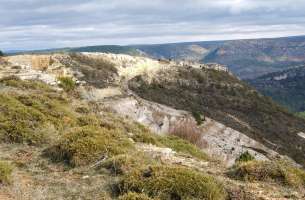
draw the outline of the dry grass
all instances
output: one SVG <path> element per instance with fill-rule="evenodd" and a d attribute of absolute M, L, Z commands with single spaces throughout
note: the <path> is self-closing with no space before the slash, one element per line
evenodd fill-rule
<path fill-rule="evenodd" d="M 204 144 L 204 142 L 202 138 L 202 134 L 200 130 L 198 129 L 197 124 L 196 122 L 190 119 L 184 119 L 184 120 L 177 123 L 170 131 L 170 135 L 173 135 L 183 139 L 199 147 L 202 147 Z"/>

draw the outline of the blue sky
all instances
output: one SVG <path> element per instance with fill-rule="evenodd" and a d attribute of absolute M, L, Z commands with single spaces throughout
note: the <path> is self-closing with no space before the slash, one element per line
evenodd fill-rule
<path fill-rule="evenodd" d="M 305 35 L 305 0 L 152 0 L 148 1 L 144 0 L 0 0 L 0 49 L 6 50 L 19 49 L 35 49 L 111 44 L 141 44 L 215 40 L 288 36 L 295 35 Z"/>

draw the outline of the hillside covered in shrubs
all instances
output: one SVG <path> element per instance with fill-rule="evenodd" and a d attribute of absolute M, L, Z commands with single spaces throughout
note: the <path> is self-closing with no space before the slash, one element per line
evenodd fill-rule
<path fill-rule="evenodd" d="M 35 77 L 25 81 L 19 77 L 25 74 L 17 71 L 15 76 L 5 76 L 14 69 L 7 66 L 1 68 L 0 75 L 5 75 L 0 81 L 0 199 L 32 200 L 49 199 L 109 199 L 132 200 L 136 199 L 159 200 L 191 200 L 200 199 L 209 200 L 300 199 L 304 198 L 305 174 L 302 168 L 290 159 L 279 155 L 275 158 L 256 159 L 256 155 L 252 151 L 241 153 L 232 166 L 228 166 L 220 157 L 207 151 L 210 144 L 202 139 L 201 128 L 206 125 L 206 120 L 217 120 L 260 141 L 267 139 L 279 146 L 279 152 L 283 152 L 302 164 L 301 150 L 283 143 L 288 134 L 303 130 L 303 121 L 259 94 L 254 90 L 227 72 L 213 69 L 202 69 L 185 66 L 161 69 L 157 72 L 148 73 L 150 65 L 144 70 L 121 77 L 126 67 L 117 67 L 117 63 L 83 54 L 74 54 L 51 57 L 50 66 L 42 72 L 50 76 L 56 74 L 56 79 L 49 85 Z M 148 126 L 127 115 L 122 115 L 116 107 L 106 106 L 110 102 L 116 105 L 119 100 L 127 100 L 132 97 L 141 100 L 137 107 L 148 105 L 140 115 L 156 107 L 160 109 L 151 114 L 156 119 L 162 119 L 162 110 L 168 110 L 175 117 L 183 116 L 169 133 L 155 132 Z M 286 143 L 292 141 L 296 145 L 302 142 L 293 137 L 286 139 Z M 58 74 L 58 68 L 65 68 L 65 73 Z M 167 121 L 156 120 L 160 127 Z M 122 107 L 130 106 L 134 101 L 128 101 Z M 121 94 L 117 92 L 113 87 L 119 87 Z M 139 112 L 136 108 L 127 114 Z M 136 59 L 128 57 L 134 65 Z M 55 58 L 66 59 L 59 63 Z M 144 64 L 157 62 L 146 62 L 138 58 Z M 159 103 L 172 106 L 171 109 Z M 279 122 L 285 124 L 276 127 Z M 17 70 L 24 72 L 20 66 Z M 170 117 L 168 113 L 165 118 Z"/>
<path fill-rule="evenodd" d="M 1 80 L 0 130 L 1 149 L 5 148 L 7 155 L 2 154 L 0 165 L 0 180 L 2 184 L 13 189 L 18 186 L 13 183 L 24 173 L 31 181 L 32 187 L 43 184 L 45 188 L 45 197 L 54 197 L 64 190 L 68 196 L 78 195 L 79 197 L 91 199 L 96 197 L 125 196 L 131 192 L 142 193 L 141 187 L 150 187 L 148 183 L 142 182 L 138 189 L 132 186 L 132 179 L 136 172 L 141 179 L 141 171 L 150 170 L 159 178 L 151 181 L 160 186 L 154 190 L 153 194 L 148 191 L 141 194 L 153 198 L 169 199 L 172 194 L 178 197 L 193 198 L 224 199 L 227 194 L 219 181 L 203 172 L 199 172 L 195 169 L 183 167 L 176 167 L 162 162 L 142 153 L 137 147 L 137 143 L 152 144 L 163 148 L 170 147 L 174 148 L 181 156 L 190 156 L 203 161 L 208 158 L 205 154 L 192 145 L 180 139 L 169 136 L 157 136 L 141 125 L 121 118 L 105 111 L 98 112 L 89 105 L 74 97 L 74 93 L 59 92 L 41 82 L 33 81 L 22 81 L 15 77 Z M 56 180 L 54 169 L 64 177 L 71 173 L 76 182 L 79 176 L 88 173 L 92 176 L 101 176 L 118 177 L 117 181 L 106 183 L 116 185 L 116 189 L 109 191 L 107 186 L 102 185 L 95 191 L 91 191 L 90 185 L 95 181 L 88 177 L 88 183 L 84 183 L 85 190 L 73 192 L 75 188 L 63 180 Z M 61 182 L 61 190 L 49 195 L 56 187 L 52 181 Z M 19 151 L 19 155 L 27 154 L 31 158 L 26 159 L 22 157 L 18 158 L 14 157 Z M 194 191 L 184 188 L 185 181 L 189 182 Z M 167 195 L 163 196 L 157 191 L 162 188 L 167 191 Z M 184 150 L 180 145 L 176 149 L 174 143 L 187 145 Z M 24 193 L 32 192 L 24 188 L 17 188 Z M 161 180 L 162 176 L 169 182 L 165 183 Z M 200 183 L 193 179 L 193 176 L 200 180 Z M 197 191 L 195 184 L 202 189 Z M 179 184 L 173 188 L 172 183 Z M 181 175 L 176 176 L 173 170 Z M 29 194 L 35 199 L 35 194 Z M 47 175 L 41 179 L 42 174 Z M 104 190 L 106 196 L 102 195 Z"/>

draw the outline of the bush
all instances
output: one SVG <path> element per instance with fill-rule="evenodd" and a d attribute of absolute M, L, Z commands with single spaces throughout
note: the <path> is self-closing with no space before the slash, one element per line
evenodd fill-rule
<path fill-rule="evenodd" d="M 100 117 L 104 120 L 101 121 L 101 126 L 111 128 L 117 128 L 128 134 L 135 142 L 138 142 L 152 144 L 156 144 L 158 143 L 157 138 L 158 136 L 150 131 L 148 128 L 136 122 L 132 122 L 122 118 L 116 116 L 111 113 L 106 113 L 106 112 Z"/>
<path fill-rule="evenodd" d="M 240 157 L 236 159 L 236 162 L 246 162 L 251 161 L 255 159 L 255 157 L 251 155 L 248 151 L 247 151 L 243 153 L 239 156 Z"/>
<path fill-rule="evenodd" d="M 200 149 L 187 141 L 179 138 L 175 136 L 163 136 L 165 137 L 160 137 L 158 140 L 161 144 L 174 150 L 174 151 L 190 155 L 196 158 L 204 160 L 208 160 L 208 156 Z"/>
<path fill-rule="evenodd" d="M 286 161 L 279 160 L 281 161 L 273 161 L 275 162 L 267 161 L 252 161 L 239 163 L 235 166 L 234 166 L 232 170 L 229 174 L 234 177 L 244 180 L 249 181 L 268 181 L 272 180 L 276 182 L 296 187 L 300 187 L 305 186 L 305 171 L 302 170 L 293 166 Z"/>
<path fill-rule="evenodd" d="M 205 120 L 204 116 L 203 116 L 199 113 L 195 111 L 193 111 L 192 114 L 197 123 L 197 125 L 202 125 Z"/>
<path fill-rule="evenodd" d="M 134 123 L 130 124 L 125 124 L 125 130 L 128 132 L 132 133 L 131 139 L 132 138 L 135 142 L 139 142 L 144 143 L 157 145 L 158 143 L 158 135 L 155 135 L 157 134 L 151 132 L 148 128 L 138 123 Z"/>
<path fill-rule="evenodd" d="M 119 197 L 119 200 L 155 200 L 151 198 L 144 194 L 138 193 L 130 192 L 126 194 L 123 194 L 125 195 Z"/>
<path fill-rule="evenodd" d="M 144 193 L 150 197 L 155 198 L 160 198 L 161 200 L 176 199 L 197 199 L 218 200 L 222 200 L 226 198 L 226 193 L 222 185 L 218 183 L 215 179 L 207 175 L 197 172 L 193 170 L 180 167 L 162 166 L 155 166 L 147 168 L 141 169 L 136 169 L 128 174 L 124 176 L 124 177 L 119 187 L 122 193 L 135 192 Z"/>
<path fill-rule="evenodd" d="M 0 57 L 4 56 L 4 54 L 0 49 Z"/>
<path fill-rule="evenodd" d="M 53 131 L 61 131 L 66 128 L 73 127 L 76 123 L 75 113 L 68 104 L 68 100 L 62 94 L 55 91 L 45 84 L 38 81 L 23 81 L 15 77 L 8 77 L 0 81 L 4 85 L 17 88 L 22 90 L 22 92 L 18 91 L 9 93 L 5 92 L 0 93 L 0 140 L 5 142 L 16 143 L 26 143 L 32 145 L 37 145 L 48 141 L 52 133 L 49 132 L 49 129 Z"/>
<path fill-rule="evenodd" d="M 152 165 L 157 163 L 157 161 L 148 157 L 148 156 L 140 152 L 135 152 L 131 154 L 125 154 L 114 156 L 114 157 L 107 160 L 101 164 L 101 167 L 108 169 L 112 174 L 117 175 L 121 175 L 126 174 L 135 169 L 142 168 L 143 166 L 147 166 Z"/>
<path fill-rule="evenodd" d="M 59 77 L 58 79 L 59 83 L 60 81 L 59 86 L 62 88 L 67 92 L 73 91 L 74 90 L 76 86 L 76 82 L 72 79 L 74 78 L 68 77 Z"/>
<path fill-rule="evenodd" d="M 56 97 L 52 98 L 45 95 L 35 94 L 21 95 L 14 93 L 10 93 L 8 94 L 4 93 L 0 95 L 0 139 L 5 142 L 22 143 L 34 145 L 43 143 L 47 141 L 47 137 L 50 133 L 45 134 L 43 130 L 47 127 L 53 126 L 57 130 L 61 130 L 67 127 L 75 125 L 75 116 L 69 109 L 65 101 L 56 99 Z"/>
<path fill-rule="evenodd" d="M 38 130 L 46 123 L 46 118 L 42 113 L 37 110 L 30 107 L 25 106 L 19 101 L 11 95 L 0 94 L 0 138 L 2 141 L 9 142 L 36 144 L 43 142 L 45 138 L 43 134 Z"/>
<path fill-rule="evenodd" d="M 116 129 L 110 129 L 98 127 L 90 126 L 75 128 L 68 132 L 64 134 L 59 142 L 59 144 L 52 147 L 47 150 L 46 153 L 52 160 L 57 161 L 66 161 L 72 166 L 80 166 L 88 164 L 103 158 L 107 156 L 109 157 L 127 152 L 133 147 L 131 143 L 126 136 L 120 130 Z"/>
<path fill-rule="evenodd" d="M 6 184 L 10 183 L 11 179 L 12 171 L 13 173 L 13 168 L 9 163 L 2 161 L 0 161 L 0 183 L 2 184 Z"/>

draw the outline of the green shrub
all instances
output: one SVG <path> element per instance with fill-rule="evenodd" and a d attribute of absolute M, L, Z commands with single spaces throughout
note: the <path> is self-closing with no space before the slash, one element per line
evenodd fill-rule
<path fill-rule="evenodd" d="M 5 142 L 24 143 L 34 145 L 46 142 L 52 135 L 48 130 L 61 131 L 66 128 L 73 127 L 76 123 L 76 117 L 74 112 L 68 104 L 70 102 L 64 97 L 65 93 L 59 93 L 51 89 L 50 87 L 43 83 L 38 81 L 21 81 L 19 78 L 9 77 L 0 81 L 4 85 L 17 88 L 22 90 L 22 92 L 18 90 L 14 92 L 0 92 L 0 140 Z"/>
<path fill-rule="evenodd" d="M 301 118 L 305 119 L 305 112 L 299 112 L 295 114 L 297 116 Z"/>
<path fill-rule="evenodd" d="M 187 154 L 199 159 L 206 160 L 208 159 L 208 156 L 200 149 L 194 145 L 187 141 L 179 138 L 175 136 L 166 136 L 162 137 L 159 137 L 158 141 L 163 145 L 174 150 L 175 151 L 179 153 L 182 153 Z"/>
<path fill-rule="evenodd" d="M 213 178 L 209 176 L 195 171 L 190 169 L 180 167 L 160 166 L 155 166 L 147 168 L 141 169 L 136 169 L 123 177 L 120 187 L 122 193 L 135 192 L 144 193 L 150 197 L 155 198 L 160 198 L 161 200 L 176 199 L 197 199 L 218 200 L 222 200 L 226 198 L 226 193 L 222 185 Z"/>
<path fill-rule="evenodd" d="M 118 129 L 110 129 L 98 127 L 90 126 L 75 128 L 68 132 L 64 134 L 58 144 L 48 149 L 45 153 L 55 161 L 66 161 L 72 166 L 79 166 L 89 164 L 93 162 L 103 158 L 107 156 L 109 157 L 120 154 L 128 152 L 133 146 L 124 133 Z"/>
<path fill-rule="evenodd" d="M 9 142 L 36 144 L 43 142 L 45 138 L 43 134 L 39 130 L 46 122 L 46 117 L 42 113 L 37 110 L 30 107 L 25 106 L 12 95 L 0 94 L 0 138 L 2 141 Z"/>
<path fill-rule="evenodd" d="M 67 100 L 56 95 L 52 93 L 48 93 L 44 94 L 37 94 L 19 95 L 15 97 L 21 102 L 21 103 L 29 108 L 37 110 L 45 116 L 47 122 L 54 124 L 57 128 L 61 128 L 64 126 L 71 126 L 75 125 L 76 118 L 75 114 L 70 107 Z"/>
<path fill-rule="evenodd" d="M 113 128 L 117 128 L 128 134 L 135 142 L 138 142 L 152 144 L 156 144 L 158 143 L 157 138 L 158 136 L 150 131 L 148 128 L 138 123 L 129 121 L 120 117 L 118 117 L 111 113 L 106 113 L 106 112 L 100 117 L 104 120 L 101 121 L 101 125 L 102 127 Z"/>
<path fill-rule="evenodd" d="M 126 194 L 123 194 L 125 195 L 119 197 L 119 200 L 155 200 L 151 198 L 144 194 L 138 193 L 130 192 Z"/>
<path fill-rule="evenodd" d="M 281 161 L 273 161 L 275 162 L 267 161 L 256 161 L 242 162 L 233 167 L 229 174 L 234 177 L 244 180 L 249 181 L 273 181 L 292 186 L 296 187 L 300 187 L 305 186 L 305 171 L 302 170 L 293 166 L 286 161 L 279 160 Z"/>
<path fill-rule="evenodd" d="M 148 128 L 138 123 L 133 123 L 126 126 L 125 127 L 126 131 L 132 133 L 132 139 L 136 142 L 138 142 L 150 144 L 155 144 L 155 146 L 158 142 L 158 135 L 155 135 L 157 134 L 151 132 Z"/>
<path fill-rule="evenodd" d="M 62 130 L 67 127 L 72 127 L 77 123 L 73 112 L 69 110 L 69 106 L 67 106 L 66 102 L 55 98 L 51 98 L 44 94 L 30 94 L 26 95 L 24 94 L 20 95 L 15 93 L 0 93 L 0 139 L 5 142 L 23 143 L 32 144 L 30 145 L 40 144 L 46 142 L 46 136 L 52 133 L 47 133 L 47 135 L 42 131 L 47 127 L 53 126 L 57 130 Z"/>
<path fill-rule="evenodd" d="M 4 54 L 0 49 L 0 57 L 4 56 Z"/>
<path fill-rule="evenodd" d="M 116 175 L 120 175 L 128 173 L 133 170 L 136 169 L 142 168 L 145 166 L 154 165 L 152 164 L 157 164 L 157 160 L 149 158 L 148 156 L 140 152 L 136 152 L 129 154 L 125 154 L 114 156 L 115 157 L 109 159 L 102 163 L 101 167 L 105 168 L 111 171 L 112 174 Z"/>
<path fill-rule="evenodd" d="M 0 161 L 0 183 L 2 184 L 6 184 L 10 183 L 11 179 L 12 171 L 13 173 L 13 168 L 9 163 L 2 161 Z"/>
<path fill-rule="evenodd" d="M 197 123 L 197 125 L 202 125 L 205 119 L 204 116 L 203 116 L 199 113 L 195 111 L 193 111 L 192 114 Z"/>
<path fill-rule="evenodd" d="M 246 162 L 251 161 L 255 159 L 255 157 L 251 155 L 247 150 L 246 152 L 242 153 L 236 160 L 236 162 Z"/>
<path fill-rule="evenodd" d="M 59 83 L 60 81 L 59 86 L 62 88 L 67 92 L 73 91 L 76 87 L 76 83 L 73 79 L 72 77 L 58 77 L 58 79 Z"/>

